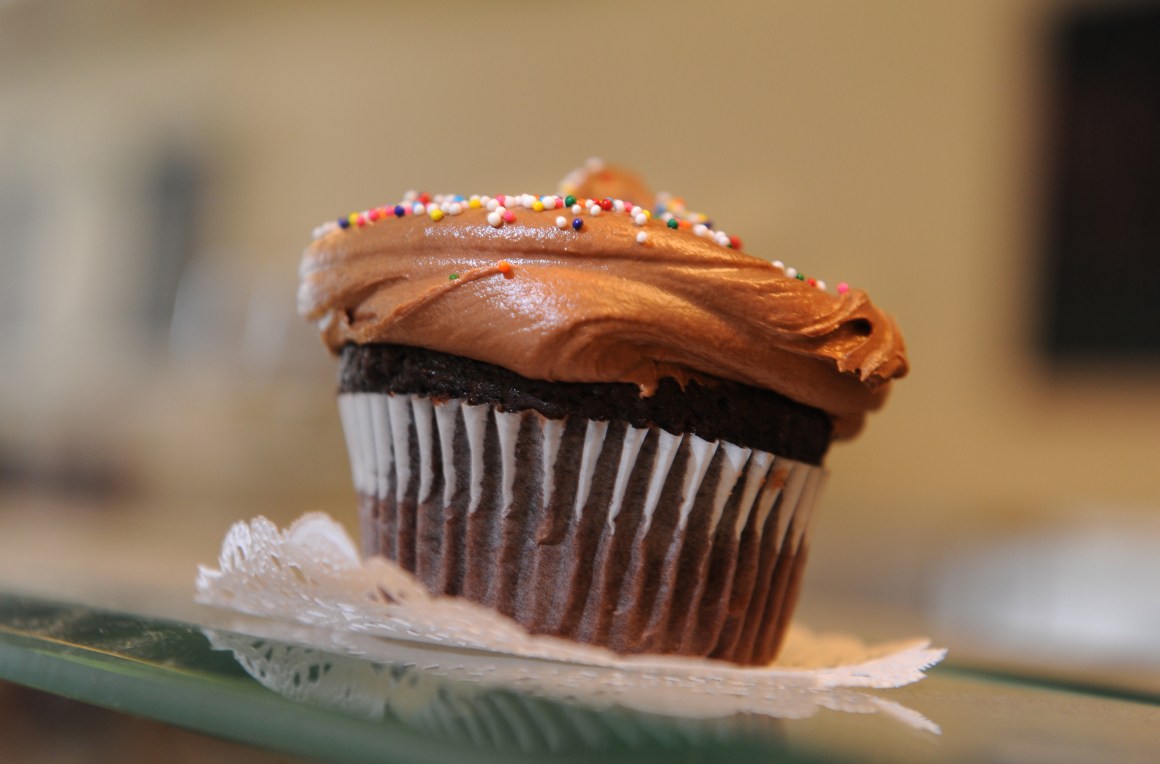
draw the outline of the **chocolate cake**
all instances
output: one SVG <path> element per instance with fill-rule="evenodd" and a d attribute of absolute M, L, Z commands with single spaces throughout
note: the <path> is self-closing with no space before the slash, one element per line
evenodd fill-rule
<path fill-rule="evenodd" d="M 707 377 L 689 380 L 683 387 L 673 378 L 661 379 L 654 394 L 644 397 L 636 386 L 625 383 L 557 383 L 531 379 L 495 365 L 435 351 L 398 345 L 349 345 L 341 350 L 339 393 L 409 393 L 438 399 L 459 398 L 476 405 L 492 404 L 502 411 L 534 410 L 553 420 L 574 416 L 595 420 L 621 420 L 635 427 L 658 427 L 674 434 L 691 433 L 709 441 L 719 440 L 775 453 L 791 459 L 819 466 L 828 448 L 833 428 L 830 418 L 821 410 L 799 404 L 777 393 L 726 380 Z"/>

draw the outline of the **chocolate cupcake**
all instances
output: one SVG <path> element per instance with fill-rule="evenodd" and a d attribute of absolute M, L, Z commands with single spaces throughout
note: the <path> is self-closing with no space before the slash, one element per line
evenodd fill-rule
<path fill-rule="evenodd" d="M 593 163 L 551 196 L 408 196 L 399 204 L 376 208 L 321 226 L 303 260 L 299 307 L 341 359 L 339 401 L 359 501 L 364 552 L 393 558 L 436 592 L 466 597 L 509 615 L 531 631 L 602 645 L 619 652 L 705 656 L 754 665 L 772 661 L 789 621 L 807 554 L 809 518 L 825 476 L 823 460 L 831 440 L 856 434 L 867 411 L 882 405 L 892 379 L 906 372 L 905 348 L 893 322 L 856 289 L 831 292 L 781 266 L 741 253 L 739 242 L 667 197 L 653 199 L 638 179 Z"/>

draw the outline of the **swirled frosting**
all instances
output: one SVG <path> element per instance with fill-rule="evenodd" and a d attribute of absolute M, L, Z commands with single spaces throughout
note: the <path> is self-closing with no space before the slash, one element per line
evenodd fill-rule
<path fill-rule="evenodd" d="M 434 202 L 414 195 L 401 205 L 374 209 L 321 228 L 303 257 L 298 302 L 301 315 L 316 322 L 328 347 L 336 353 L 344 344 L 391 343 L 429 348 L 494 364 L 532 378 L 554 381 L 634 383 L 648 396 L 661 378 L 718 377 L 772 390 L 832 415 L 837 437 L 849 437 L 860 429 L 865 413 L 882 405 L 892 380 L 907 373 L 906 346 L 894 322 L 857 289 L 835 295 L 786 274 L 788 270 L 732 248 L 729 238 L 702 225 L 652 217 L 630 202 L 606 200 L 607 211 L 581 198 L 579 213 L 564 206 L 562 197 L 438 197 Z"/>

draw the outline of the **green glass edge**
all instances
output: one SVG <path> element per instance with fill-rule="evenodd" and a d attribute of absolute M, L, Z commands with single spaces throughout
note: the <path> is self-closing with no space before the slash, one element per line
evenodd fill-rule
<path fill-rule="evenodd" d="M 84 606 L 0 593 L 0 678 L 77 700 L 251 745 L 302 757 L 334 761 L 369 762 L 404 762 L 485 761 L 543 760 L 507 751 L 471 750 L 433 738 L 392 719 L 360 720 L 330 710 L 288 700 L 263 687 L 226 654 L 212 649 L 196 625 L 92 609 Z M 645 761 L 701 760 L 818 762 L 834 760 L 820 752 L 804 751 L 742 739 L 712 741 L 681 753 L 661 746 L 621 751 L 578 750 L 576 760 Z M 67 610 L 111 620 L 112 628 L 95 627 L 101 633 L 58 636 L 14 628 L 9 624 L 23 611 L 46 615 Z M 157 648 L 157 638 L 134 646 L 131 638 L 145 633 L 180 644 L 181 656 Z M 552 759 L 565 762 L 573 757 L 553 752 Z"/>

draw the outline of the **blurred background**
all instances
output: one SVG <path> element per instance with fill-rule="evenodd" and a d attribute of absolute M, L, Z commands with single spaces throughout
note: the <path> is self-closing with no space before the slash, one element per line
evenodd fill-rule
<path fill-rule="evenodd" d="M 744 238 L 749 252 L 864 289 L 902 325 L 913 369 L 856 442 L 835 446 L 803 601 L 807 621 L 842 629 L 857 611 L 895 637 L 904 621 L 972 654 L 1160 686 L 1160 434 L 1160 5 L 1053 0 L 756 2 L 635 4 L 151 2 L 140 0 L 7 0 L 0 4 L 0 578 L 20 587 L 98 569 L 129 584 L 167 580 L 192 587 L 193 562 L 211 562 L 230 522 L 262 513 L 285 524 L 307 510 L 326 510 L 354 527 L 355 503 L 334 400 L 335 361 L 294 310 L 298 260 L 316 223 L 397 198 L 405 190 L 550 193 L 565 173 L 592 155 L 630 166 Z"/>

